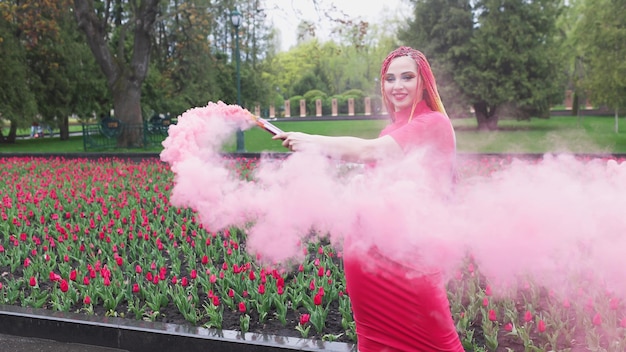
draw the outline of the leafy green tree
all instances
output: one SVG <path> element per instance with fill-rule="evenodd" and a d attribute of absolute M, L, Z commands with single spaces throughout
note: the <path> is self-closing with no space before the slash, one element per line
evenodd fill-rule
<path fill-rule="evenodd" d="M 626 107 L 626 59 L 626 27 L 623 22 L 626 17 L 626 2 L 618 0 L 602 0 L 592 1 L 586 0 L 582 5 L 581 15 L 575 26 L 575 39 L 578 45 L 579 53 L 585 66 L 585 75 L 583 79 L 583 86 L 590 92 L 593 102 L 597 104 L 604 104 L 615 110 L 615 132 L 618 132 L 618 114 L 619 108 Z"/>
<path fill-rule="evenodd" d="M 314 74 L 313 72 L 309 72 L 304 75 L 293 85 L 292 92 L 297 95 L 303 95 L 307 92 L 311 90 L 318 90 L 326 92 L 328 88 L 322 80 L 319 75 Z"/>
<path fill-rule="evenodd" d="M 16 139 L 18 126 L 25 127 L 29 125 L 32 117 L 36 114 L 36 103 L 35 98 L 27 83 L 30 74 L 29 68 L 26 64 L 26 50 L 19 42 L 17 35 L 18 29 L 15 24 L 5 20 L 0 20 L 0 142 L 7 142 L 14 143 Z M 3 133 L 4 121 L 9 121 L 9 130 L 6 137 Z M 2 9 L 1 18 L 6 19 L 6 8 L 0 7 Z"/>
<path fill-rule="evenodd" d="M 161 10 L 170 16 L 163 16 L 156 24 L 155 40 L 149 73 L 142 89 L 142 105 L 145 119 L 156 113 L 169 113 L 175 116 L 193 107 L 206 105 L 210 101 L 222 100 L 233 104 L 236 100 L 236 92 L 234 68 L 229 62 L 226 54 L 215 50 L 215 44 L 208 40 L 216 26 L 212 16 L 207 13 L 209 4 L 202 0 L 189 2 L 171 2 Z"/>
<path fill-rule="evenodd" d="M 69 139 L 68 117 L 73 113 L 83 114 L 92 113 L 97 108 L 92 102 L 102 101 L 107 94 L 103 94 L 101 73 L 96 71 L 94 61 L 69 12 L 69 0 L 32 2 L 10 1 L 0 3 L 3 19 L 2 23 L 7 35 L 7 46 L 13 46 L 10 54 L 2 57 L 10 63 L 16 57 L 20 61 L 11 63 L 7 72 L 13 74 L 13 79 L 4 81 L 13 85 L 8 91 L 20 92 L 23 101 L 5 100 L 5 111 L 19 110 L 24 114 L 19 122 L 22 127 L 35 121 L 59 127 L 61 139 Z M 13 139 L 12 134 L 16 126 L 12 126 L 8 139 Z"/>
<path fill-rule="evenodd" d="M 417 0 L 415 4 L 415 18 L 400 36 L 407 44 L 423 49 L 438 69 L 450 71 L 449 77 L 457 84 L 460 91 L 474 109 L 479 129 L 496 129 L 499 117 L 528 118 L 532 116 L 547 117 L 552 104 L 560 100 L 562 93 L 561 65 L 557 53 L 555 21 L 561 9 L 559 0 L 480 0 L 473 3 L 468 0 Z"/>
<path fill-rule="evenodd" d="M 585 68 L 575 33 L 575 27 L 578 19 L 581 15 L 583 0 L 571 0 L 564 6 L 564 10 L 561 16 L 557 20 L 558 36 L 561 37 L 561 46 L 560 51 L 564 65 L 564 69 L 567 80 L 567 90 L 572 91 L 572 116 L 579 116 L 580 101 L 587 101 L 587 96 L 582 80 L 585 73 Z"/>
<path fill-rule="evenodd" d="M 179 114 L 192 107 L 206 105 L 208 101 L 223 101 L 227 103 L 237 103 L 236 76 L 235 30 L 231 20 L 231 12 L 236 9 L 241 14 L 241 22 L 238 28 L 242 105 L 250 109 L 258 102 L 268 104 L 273 98 L 274 90 L 264 77 L 265 60 L 275 54 L 274 33 L 264 21 L 266 16 L 259 0 L 245 1 L 219 0 L 221 1 L 195 0 L 168 2 L 161 7 L 162 16 L 157 19 L 154 49 L 151 68 L 160 72 L 150 74 L 144 90 L 144 112 L 156 111 L 161 112 L 167 111 L 173 114 Z"/>
<path fill-rule="evenodd" d="M 463 92 L 455 76 L 459 68 L 465 67 L 471 60 L 466 52 L 468 43 L 474 32 L 474 14 L 470 0 L 444 0 L 442 1 L 416 1 L 414 11 L 416 17 L 411 21 L 406 29 L 400 31 L 399 36 L 401 40 L 421 51 L 426 55 L 437 80 L 438 89 L 447 112 L 452 117 L 465 117 L 469 112 L 471 104 L 468 98 Z"/>
<path fill-rule="evenodd" d="M 82 34 L 78 29 L 75 21 L 65 9 L 59 9 L 57 20 L 58 30 L 55 35 L 41 36 L 38 45 L 29 51 L 28 62 L 33 74 L 32 79 L 32 89 L 36 97 L 39 114 L 43 121 L 50 126 L 59 128 L 61 141 L 69 139 L 69 117 L 74 114 L 84 118 L 91 118 L 93 114 L 107 110 L 110 105 L 110 97 L 107 92 L 104 77 L 98 68 Z"/>

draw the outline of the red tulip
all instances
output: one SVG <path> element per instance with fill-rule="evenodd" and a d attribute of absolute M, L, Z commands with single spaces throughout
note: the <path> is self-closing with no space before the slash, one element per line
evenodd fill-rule
<path fill-rule="evenodd" d="M 57 281 L 61 279 L 61 276 L 51 271 L 49 274 L 49 277 L 50 281 L 54 282 Z"/>
<path fill-rule="evenodd" d="M 188 285 L 188 279 L 185 277 L 184 276 L 181 280 L 181 284 L 184 288 L 185 287 Z"/>
<path fill-rule="evenodd" d="M 62 279 L 60 283 L 60 290 L 65 293 L 66 292 L 68 291 L 69 287 L 68 282 L 64 279 Z"/>
<path fill-rule="evenodd" d="M 140 287 L 139 287 L 138 283 L 134 283 L 132 288 L 132 292 L 134 293 L 138 293 L 140 291 Z"/>
<path fill-rule="evenodd" d="M 140 274 L 141 272 L 142 274 L 142 269 L 140 265 L 136 265 L 135 270 L 135 272 Z"/>
<path fill-rule="evenodd" d="M 318 306 L 322 304 L 322 295 L 318 293 L 314 296 L 313 303 Z"/>
<path fill-rule="evenodd" d="M 83 303 L 87 305 L 91 304 L 91 300 L 90 296 L 86 295 L 84 298 L 83 302 L 85 302 Z"/>
<path fill-rule="evenodd" d="M 122 266 L 123 264 L 123 258 L 118 256 L 118 257 L 115 258 L 115 260 L 118 266 Z"/>
<path fill-rule="evenodd" d="M 219 297 L 217 296 L 213 296 L 212 299 L 212 303 L 214 306 L 218 306 L 220 304 Z"/>
<path fill-rule="evenodd" d="M 192 279 L 196 279 L 197 277 L 197 271 L 196 269 L 192 269 L 190 273 L 190 278 Z"/>
<path fill-rule="evenodd" d="M 488 313 L 488 317 L 490 321 L 497 321 L 497 318 L 495 310 L 491 309 Z"/>
<path fill-rule="evenodd" d="M 489 301 L 488 297 L 484 297 L 483 300 L 483 304 L 482 302 L 483 307 L 487 307 L 489 305 Z"/>
<path fill-rule="evenodd" d="M 602 325 L 602 318 L 600 314 L 601 313 L 597 313 L 593 316 L 592 321 L 593 325 L 598 326 Z"/>
<path fill-rule="evenodd" d="M 512 323 L 508 322 L 510 323 L 505 324 L 504 326 L 504 330 L 508 332 L 511 332 L 513 330 L 513 326 Z"/>
<path fill-rule="evenodd" d="M 37 281 L 35 277 L 33 276 L 31 276 L 29 280 L 29 284 L 32 288 L 33 287 L 37 285 Z"/>
<path fill-rule="evenodd" d="M 261 284 L 258 287 L 258 293 L 260 294 L 264 294 L 265 292 L 265 285 Z"/>
<path fill-rule="evenodd" d="M 532 319 L 532 314 L 528 309 L 525 313 L 524 318 L 524 320 L 526 323 L 531 321 Z"/>
<path fill-rule="evenodd" d="M 228 296 L 231 298 L 235 297 L 234 296 L 234 290 L 231 288 L 229 288 L 228 292 Z"/>
<path fill-rule="evenodd" d="M 302 314 L 300 317 L 300 324 L 303 325 L 304 325 L 310 321 L 310 314 Z"/>
<path fill-rule="evenodd" d="M 240 302 L 238 305 L 239 310 L 241 313 L 245 313 L 246 311 L 246 306 L 244 302 Z"/>
<path fill-rule="evenodd" d="M 537 327 L 538 331 L 541 333 L 545 332 L 546 328 L 546 325 L 544 321 L 543 320 L 539 320 Z"/>
<path fill-rule="evenodd" d="M 70 273 L 69 278 L 72 281 L 76 281 L 77 275 L 77 274 L 76 270 L 72 270 Z"/>

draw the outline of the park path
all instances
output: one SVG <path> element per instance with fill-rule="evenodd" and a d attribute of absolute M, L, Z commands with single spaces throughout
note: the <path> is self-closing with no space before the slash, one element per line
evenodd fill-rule
<path fill-rule="evenodd" d="M 0 352 L 129 352 L 125 350 L 71 343 L 64 343 L 50 340 L 15 336 L 0 334 Z"/>

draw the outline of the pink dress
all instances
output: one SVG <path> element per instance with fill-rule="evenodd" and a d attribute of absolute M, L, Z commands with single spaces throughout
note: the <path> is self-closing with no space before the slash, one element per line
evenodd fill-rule
<path fill-rule="evenodd" d="M 447 295 L 441 273 L 437 270 L 427 270 L 428 274 L 423 274 L 425 268 L 415 268 L 413 263 L 395 261 L 385 257 L 374 247 L 365 253 L 352 251 L 346 246 L 344 261 L 347 289 L 352 305 L 358 340 L 359 352 L 431 351 L 464 351 L 452 320 Z M 449 120 L 444 114 L 432 111 L 423 100 L 416 108 L 412 119 L 408 123 L 410 110 L 396 113 L 396 120 L 381 132 L 381 136 L 388 135 L 395 139 L 405 152 L 418 147 L 429 147 L 423 160 L 433 172 L 445 177 L 452 176 L 455 159 L 455 140 L 453 128 Z"/>

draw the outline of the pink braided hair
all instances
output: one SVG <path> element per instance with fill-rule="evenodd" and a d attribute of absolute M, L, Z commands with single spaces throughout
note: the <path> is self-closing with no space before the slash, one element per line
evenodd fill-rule
<path fill-rule="evenodd" d="M 410 47 L 402 46 L 392 51 L 383 62 L 380 75 L 381 81 L 381 91 L 384 103 L 389 113 L 392 120 L 395 120 L 395 113 L 393 105 L 388 100 L 384 92 L 385 75 L 392 60 L 399 57 L 406 56 L 410 57 L 416 62 L 418 69 L 418 73 L 424 83 L 425 94 L 424 98 L 427 104 L 432 110 L 440 112 L 447 116 L 446 112 L 438 92 L 435 79 L 429 64 L 423 53 Z M 411 118 L 418 102 L 414 100 L 410 118 Z"/>

